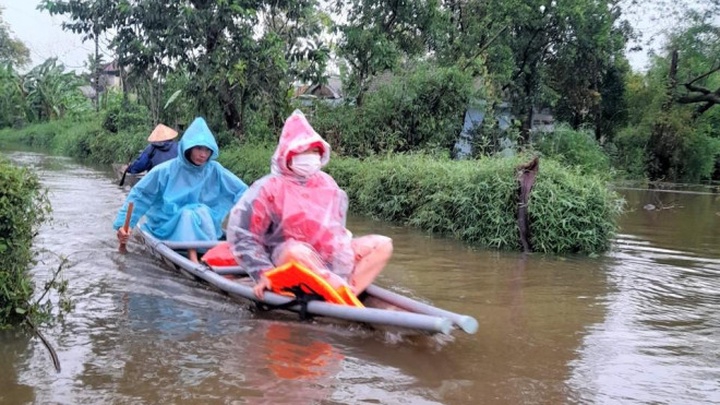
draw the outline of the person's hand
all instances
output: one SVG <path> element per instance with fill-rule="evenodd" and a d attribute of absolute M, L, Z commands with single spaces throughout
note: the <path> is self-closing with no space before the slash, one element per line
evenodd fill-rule
<path fill-rule="evenodd" d="M 263 299 L 265 290 L 270 290 L 272 285 L 270 280 L 266 277 L 265 276 L 261 276 L 261 277 L 257 284 L 254 286 L 253 291 L 255 295 L 258 299 Z"/>
<path fill-rule="evenodd" d="M 117 233 L 117 237 L 121 245 L 126 245 L 129 240 L 131 232 L 130 229 L 126 232 L 122 227 L 118 229 Z"/>

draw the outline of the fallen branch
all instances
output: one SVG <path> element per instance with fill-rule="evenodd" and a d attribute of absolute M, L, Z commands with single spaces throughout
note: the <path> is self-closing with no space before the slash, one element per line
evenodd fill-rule
<path fill-rule="evenodd" d="M 25 319 L 30 326 L 35 334 L 37 335 L 48 350 L 52 359 L 55 368 L 58 373 L 61 371 L 61 367 L 59 359 L 55 350 L 48 340 L 45 337 L 26 314 Z"/>

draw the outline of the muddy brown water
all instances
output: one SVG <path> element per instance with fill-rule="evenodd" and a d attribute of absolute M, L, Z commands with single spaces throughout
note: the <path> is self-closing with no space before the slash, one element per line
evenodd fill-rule
<path fill-rule="evenodd" d="M 450 337 L 407 336 L 397 333 L 323 322 L 300 322 L 291 317 L 260 313 L 167 270 L 132 243 L 128 255 L 119 255 L 111 223 L 127 191 L 118 187 L 109 168 L 91 168 L 66 158 L 25 151 L 3 153 L 18 164 L 35 167 L 51 193 L 55 221 L 42 229 L 36 245 L 55 254 L 69 255 L 72 264 L 63 271 L 76 309 L 43 331 L 57 350 L 63 370 L 56 373 L 47 352 L 38 339 L 10 331 L 0 332 L 0 403 L 5 404 L 570 404 L 720 404 L 720 196 L 709 189 L 698 192 L 619 189 L 628 202 L 612 251 L 598 257 L 529 255 L 472 249 L 455 241 L 430 236 L 417 230 L 352 216 L 348 225 L 355 234 L 380 233 L 394 238 L 395 256 L 377 283 L 453 311 L 469 314 L 479 320 L 480 330 L 475 336 L 456 332 Z M 40 286 L 59 262 L 51 253 L 43 253 L 32 274 Z M 649 203 L 660 209 L 649 211 L 642 208 Z"/>

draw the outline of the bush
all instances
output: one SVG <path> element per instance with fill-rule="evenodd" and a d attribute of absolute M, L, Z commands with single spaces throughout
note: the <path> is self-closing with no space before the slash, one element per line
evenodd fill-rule
<path fill-rule="evenodd" d="M 109 96 L 107 109 L 105 110 L 102 125 L 103 129 L 112 133 L 127 131 L 133 132 L 136 128 L 147 132 L 152 125 L 149 110 L 143 105 L 123 99 L 122 94 L 113 94 Z"/>
<path fill-rule="evenodd" d="M 488 158 L 472 161 L 455 161 L 439 159 L 425 155 L 398 155 L 381 158 L 373 158 L 362 161 L 350 158 L 334 159 L 327 169 L 349 193 L 352 210 L 375 218 L 415 226 L 431 232 L 454 237 L 481 247 L 519 250 L 521 248 L 517 223 L 518 183 L 516 176 L 517 166 L 524 161 L 520 158 Z M 608 250 L 615 231 L 617 218 L 622 208 L 620 197 L 609 190 L 605 181 L 600 178 L 565 169 L 558 163 L 544 158 L 529 203 L 531 245 L 535 251 L 559 253 L 593 253 Z"/>
<path fill-rule="evenodd" d="M 679 179 L 685 182 L 700 182 L 706 180 L 711 180 L 714 172 L 716 162 L 720 156 L 720 139 L 712 138 L 706 134 L 696 130 L 684 139 L 680 156 L 682 164 L 679 175 Z"/>
<path fill-rule="evenodd" d="M 226 168 L 234 173 L 245 182 L 249 185 L 256 180 L 270 172 L 271 157 L 276 146 L 269 143 L 244 143 L 246 144 L 233 146 L 220 150 L 219 162 Z"/>
<path fill-rule="evenodd" d="M 32 246 L 32 240 L 41 224 L 48 219 L 50 208 L 46 190 L 42 187 L 36 175 L 27 169 L 16 168 L 4 161 L 0 161 L 0 287 L 0 327 L 20 323 L 26 315 L 33 316 L 47 314 L 47 309 L 30 303 L 34 289 L 28 270 L 34 264 Z"/>
<path fill-rule="evenodd" d="M 609 158 L 595 139 L 594 134 L 586 130 L 575 130 L 564 124 L 560 124 L 551 132 L 541 132 L 535 135 L 534 148 L 542 154 L 572 168 L 577 168 L 582 174 L 590 174 L 612 176 Z"/>
<path fill-rule="evenodd" d="M 649 131 L 642 126 L 630 126 L 620 131 L 613 142 L 615 153 L 611 155 L 613 166 L 618 170 L 623 173 L 623 177 L 634 180 L 643 180 L 647 179 L 647 166 L 649 158 L 648 148 L 648 144 L 650 137 Z"/>

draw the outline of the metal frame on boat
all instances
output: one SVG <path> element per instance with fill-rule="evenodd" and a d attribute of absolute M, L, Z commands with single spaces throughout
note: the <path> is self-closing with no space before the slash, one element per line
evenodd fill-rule
<path fill-rule="evenodd" d="M 450 334 L 454 328 L 470 334 L 477 333 L 478 322 L 472 317 L 447 311 L 415 300 L 371 284 L 366 290 L 368 297 L 365 308 L 361 308 L 335 304 L 317 300 L 309 301 L 305 309 L 299 304 L 292 305 L 288 309 L 295 312 L 307 311 L 309 314 L 374 325 L 380 325 L 425 331 L 431 333 Z M 193 262 L 177 251 L 188 249 L 209 249 L 219 242 L 172 242 L 159 240 L 139 227 L 133 233 L 154 255 L 170 266 L 181 272 L 203 281 L 235 298 L 242 298 L 253 301 L 258 301 L 253 292 L 253 282 L 240 266 L 214 267 Z M 272 306 L 277 306 L 290 303 L 291 298 L 267 291 L 260 302 Z"/>

